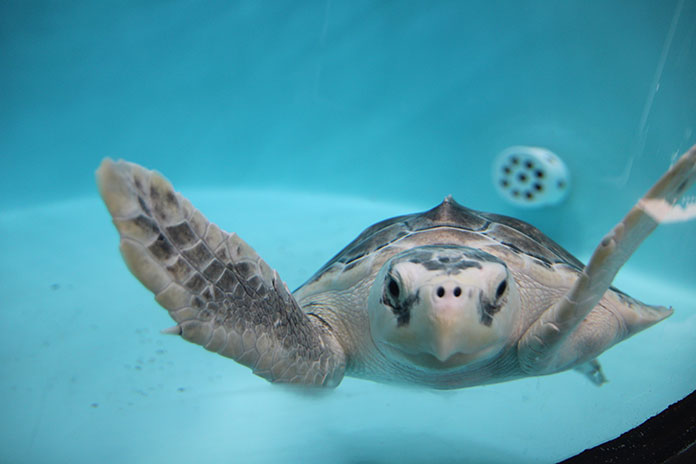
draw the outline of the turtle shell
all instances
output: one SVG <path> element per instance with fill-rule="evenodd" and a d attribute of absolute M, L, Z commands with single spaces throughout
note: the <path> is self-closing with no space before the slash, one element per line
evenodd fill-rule
<path fill-rule="evenodd" d="M 404 248 L 389 246 L 406 241 L 412 236 L 440 229 L 453 229 L 461 232 L 465 237 L 463 241 L 465 246 L 468 236 L 474 242 L 480 243 L 483 238 L 492 245 L 502 246 L 514 253 L 527 256 L 542 266 L 549 268 L 557 264 L 563 264 L 579 272 L 584 266 L 579 260 L 535 227 L 523 221 L 506 216 L 476 211 L 460 205 L 450 196 L 434 208 L 424 212 L 400 216 L 379 222 L 369 227 L 324 265 L 301 287 L 323 285 L 325 278 L 328 288 L 333 287 L 327 282 L 340 274 L 366 267 L 356 278 L 368 275 L 375 264 L 381 264 L 384 260 L 375 261 L 370 258 L 391 248 L 395 250 L 389 256 Z"/>

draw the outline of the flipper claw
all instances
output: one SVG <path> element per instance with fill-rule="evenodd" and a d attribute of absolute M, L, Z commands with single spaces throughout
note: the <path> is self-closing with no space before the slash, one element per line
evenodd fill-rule
<path fill-rule="evenodd" d="M 182 331 L 181 327 L 177 324 L 177 325 L 161 330 L 162 335 L 163 334 L 180 335 L 181 335 Z"/>

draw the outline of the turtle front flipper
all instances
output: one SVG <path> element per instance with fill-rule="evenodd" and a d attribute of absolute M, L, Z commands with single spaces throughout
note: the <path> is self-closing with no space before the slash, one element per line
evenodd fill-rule
<path fill-rule="evenodd" d="M 518 343 L 518 354 L 521 368 L 530 375 L 535 375 L 555 372 L 569 368 L 593 358 L 614 344 L 667 317 L 672 311 L 664 308 L 635 305 L 630 313 L 621 315 L 621 320 L 613 324 L 588 324 L 587 330 L 580 330 L 585 318 L 591 319 L 591 311 L 598 305 L 618 271 L 647 236 L 665 219 L 671 216 L 668 211 L 681 209 L 676 203 L 696 180 L 696 145 L 679 159 L 613 229 L 603 239 L 592 255 L 590 261 L 569 291 L 554 305 L 547 309 L 529 328 Z"/>
<path fill-rule="evenodd" d="M 97 171 L 97 181 L 101 195 L 120 234 L 120 249 L 126 263 L 133 274 L 154 294 L 157 302 L 167 309 L 178 325 L 167 332 L 179 333 L 183 338 L 252 368 L 255 373 L 269 381 L 333 387 L 339 384 L 345 371 L 345 356 L 330 327 L 324 322 L 304 313 L 277 274 L 243 241 L 235 234 L 228 234 L 208 221 L 159 174 L 132 163 L 105 159 Z"/>

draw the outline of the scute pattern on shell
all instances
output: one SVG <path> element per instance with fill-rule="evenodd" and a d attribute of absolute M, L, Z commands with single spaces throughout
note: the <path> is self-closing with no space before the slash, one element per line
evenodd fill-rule
<path fill-rule="evenodd" d="M 391 218 L 377 223 L 369 227 L 330 260 L 309 279 L 307 283 L 319 281 L 325 273 L 337 265 L 347 270 L 359 264 L 362 258 L 376 252 L 401 239 L 410 235 L 436 228 L 448 227 L 475 233 L 487 237 L 517 253 L 523 254 L 535 259 L 543 266 L 550 267 L 554 264 L 565 264 L 579 271 L 583 269 L 583 264 L 569 252 L 548 237 L 535 227 L 521 220 L 502 215 L 481 212 L 464 207 L 449 196 L 438 206 L 428 211 Z"/>

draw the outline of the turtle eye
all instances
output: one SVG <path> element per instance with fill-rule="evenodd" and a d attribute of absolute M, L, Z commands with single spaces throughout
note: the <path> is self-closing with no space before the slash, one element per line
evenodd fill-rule
<path fill-rule="evenodd" d="M 390 276 L 388 279 L 389 279 L 387 286 L 389 293 L 394 299 L 398 298 L 400 293 L 400 289 L 398 284 L 394 278 Z"/>
<path fill-rule="evenodd" d="M 499 299 L 505 292 L 507 288 L 507 279 L 504 279 L 499 285 L 496 291 L 496 299 Z"/>

